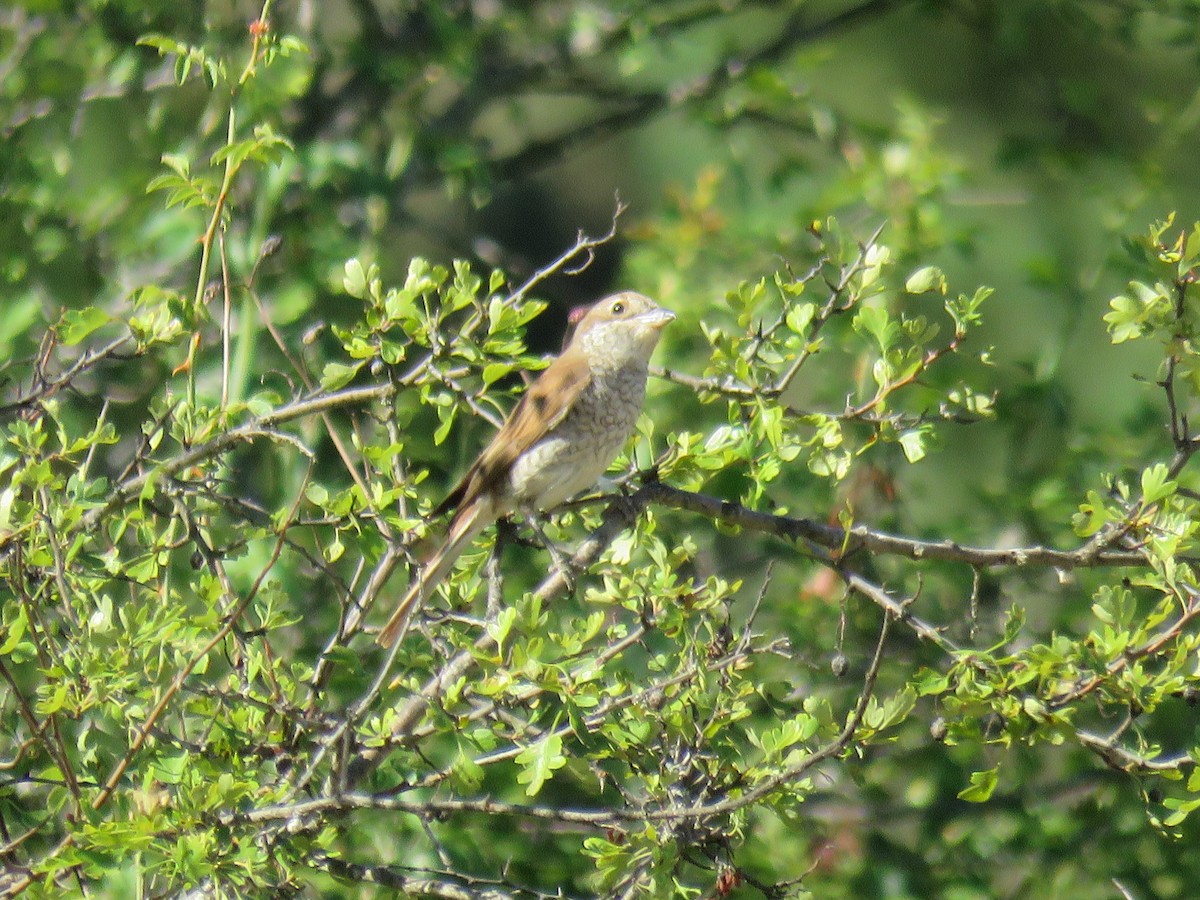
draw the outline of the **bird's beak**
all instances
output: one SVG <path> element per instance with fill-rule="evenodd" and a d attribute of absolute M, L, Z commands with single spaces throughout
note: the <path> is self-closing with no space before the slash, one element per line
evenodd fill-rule
<path fill-rule="evenodd" d="M 676 318 L 676 314 L 669 310 L 659 307 L 641 314 L 637 318 L 644 326 L 654 329 L 661 329 Z"/>

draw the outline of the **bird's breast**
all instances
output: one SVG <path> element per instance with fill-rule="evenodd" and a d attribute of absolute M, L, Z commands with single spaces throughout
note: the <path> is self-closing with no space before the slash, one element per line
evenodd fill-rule
<path fill-rule="evenodd" d="M 643 403 L 646 379 L 645 368 L 624 368 L 609 372 L 596 373 L 559 424 L 520 456 L 513 465 L 510 480 L 511 493 L 519 506 L 548 509 L 593 486 L 623 447 L 633 430 Z"/>

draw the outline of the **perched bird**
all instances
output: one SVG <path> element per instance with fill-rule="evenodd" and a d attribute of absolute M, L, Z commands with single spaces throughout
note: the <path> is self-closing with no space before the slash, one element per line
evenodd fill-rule
<path fill-rule="evenodd" d="M 433 515 L 454 511 L 446 538 L 409 589 L 376 640 L 385 647 L 391 646 L 403 631 L 416 603 L 431 594 L 472 540 L 491 523 L 518 510 L 526 514 L 553 508 L 596 483 L 631 435 L 643 405 L 649 360 L 663 329 L 676 316 L 639 293 L 623 291 L 593 304 L 579 321 L 567 347 L 529 387 L 499 431 L 450 494 L 433 511 Z"/>

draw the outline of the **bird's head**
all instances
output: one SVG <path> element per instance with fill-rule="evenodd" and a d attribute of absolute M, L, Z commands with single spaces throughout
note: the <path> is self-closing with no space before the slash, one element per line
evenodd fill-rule
<path fill-rule="evenodd" d="M 591 361 L 600 361 L 619 366 L 637 362 L 647 364 L 665 326 L 676 318 L 674 313 L 661 307 L 649 298 L 636 292 L 626 291 L 605 298 L 592 305 L 583 316 L 571 340 L 571 346 L 580 348 Z"/>

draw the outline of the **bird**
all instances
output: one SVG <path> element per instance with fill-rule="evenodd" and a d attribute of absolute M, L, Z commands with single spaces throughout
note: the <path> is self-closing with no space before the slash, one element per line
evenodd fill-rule
<path fill-rule="evenodd" d="M 665 326 L 677 316 L 640 293 L 624 290 L 596 302 L 582 315 L 564 350 L 528 388 L 496 434 L 455 487 L 431 513 L 431 518 L 452 512 L 446 537 L 414 580 L 376 639 L 381 646 L 390 648 L 403 633 L 417 603 L 430 595 L 471 542 L 492 523 L 517 511 L 531 518 L 535 512 L 552 509 L 596 483 L 631 436 L 643 405 L 649 362 Z"/>

